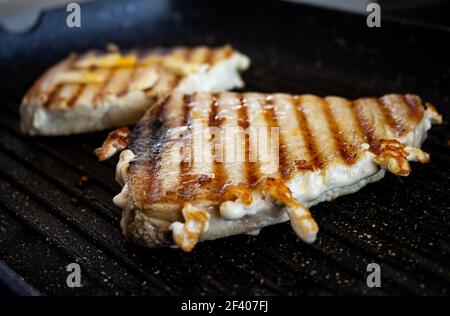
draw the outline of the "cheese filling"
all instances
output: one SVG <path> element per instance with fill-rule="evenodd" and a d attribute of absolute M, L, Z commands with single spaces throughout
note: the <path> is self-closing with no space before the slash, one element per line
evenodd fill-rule
<path fill-rule="evenodd" d="M 137 59 L 135 55 L 124 56 L 119 53 L 110 53 L 105 55 L 99 56 L 93 55 L 85 58 L 75 63 L 75 67 L 80 69 L 96 67 L 102 68 L 119 67 L 128 67 L 136 65 Z"/>
<path fill-rule="evenodd" d="M 173 239 L 180 248 L 187 252 L 191 251 L 200 239 L 201 234 L 208 230 L 210 214 L 200 209 L 193 206 L 187 202 L 183 208 L 182 212 L 185 222 L 183 223 L 179 222 L 175 222 L 171 224 L 169 228 L 173 233 Z"/>
<path fill-rule="evenodd" d="M 115 179 L 120 185 L 124 186 L 127 181 L 130 162 L 135 159 L 135 155 L 132 151 L 127 149 L 127 150 L 122 151 L 120 154 L 119 161 L 116 167 L 116 174 Z"/>

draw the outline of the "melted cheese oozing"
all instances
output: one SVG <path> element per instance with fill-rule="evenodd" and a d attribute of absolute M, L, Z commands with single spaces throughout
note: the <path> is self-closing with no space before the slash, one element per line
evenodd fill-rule
<path fill-rule="evenodd" d="M 120 193 L 113 198 L 113 202 L 116 206 L 125 210 L 127 208 L 128 200 L 129 195 L 128 184 L 125 184 Z"/>
<path fill-rule="evenodd" d="M 369 183 L 380 180 L 385 174 L 385 170 L 381 169 L 374 161 L 375 155 L 369 151 L 369 144 L 362 144 L 361 149 L 364 153 L 360 160 L 350 167 L 341 164 L 332 166 L 325 171 L 323 170 L 296 175 L 291 180 L 286 183 L 287 187 L 291 190 L 293 197 L 299 202 L 306 207 L 310 207 L 323 201 L 330 201 L 342 195 L 352 193 L 357 191 Z M 403 137 L 399 140 L 401 143 L 410 145 L 406 149 L 410 154 L 407 160 L 412 160 L 427 161 L 428 156 L 417 148 L 421 146 L 426 136 L 426 132 L 430 129 L 432 120 L 437 121 L 434 112 L 427 110 L 423 119 L 414 130 Z M 232 220 L 239 220 L 246 216 L 257 216 L 259 211 L 263 209 L 268 202 L 264 200 L 260 200 L 247 206 L 238 199 L 235 201 L 229 201 L 225 202 L 220 205 L 220 214 L 223 219 L 227 221 Z M 306 236 L 296 231 L 300 238 L 307 242 L 315 239 L 315 236 Z M 296 214 L 296 210 L 291 210 L 287 213 L 291 216 Z M 214 226 L 224 225 L 219 221 L 215 221 Z M 295 231 L 297 227 L 293 225 Z"/>
<path fill-rule="evenodd" d="M 175 222 L 170 225 L 169 229 L 172 229 L 173 239 L 179 247 L 185 251 L 191 251 L 200 239 L 201 234 L 207 231 L 209 227 L 210 214 L 200 209 L 193 206 L 187 202 L 183 208 L 182 212 L 185 222 L 183 223 L 179 222 Z"/>
<path fill-rule="evenodd" d="M 116 173 L 115 178 L 118 183 L 123 186 L 124 186 L 128 178 L 128 174 L 130 162 L 135 159 L 135 155 L 132 151 L 127 149 L 121 152 L 120 155 L 119 161 L 116 167 Z"/>
<path fill-rule="evenodd" d="M 99 72 L 89 71 L 67 71 L 65 72 L 61 72 L 56 74 L 52 80 L 54 80 L 54 84 L 71 83 L 87 84 L 90 83 L 100 83 L 104 82 L 106 78 L 105 75 Z"/>
<path fill-rule="evenodd" d="M 221 217 L 228 220 L 236 220 L 240 219 L 245 216 L 249 216 L 254 215 L 260 210 L 266 207 L 265 203 L 262 199 L 258 198 L 254 198 L 252 203 L 249 205 L 244 204 L 239 198 L 235 201 L 227 201 L 222 203 L 219 208 Z"/>
<path fill-rule="evenodd" d="M 98 67 L 102 68 L 117 67 L 129 67 L 135 65 L 137 60 L 136 56 L 132 55 L 128 56 L 123 56 L 118 53 L 113 53 L 100 56 L 91 56 L 84 58 L 74 64 L 76 68 L 85 68 Z"/>

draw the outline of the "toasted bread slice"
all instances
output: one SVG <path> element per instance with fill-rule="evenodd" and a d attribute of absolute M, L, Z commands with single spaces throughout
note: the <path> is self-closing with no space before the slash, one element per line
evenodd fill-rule
<path fill-rule="evenodd" d="M 191 48 L 181 47 L 170 49 L 155 49 L 147 51 L 133 51 L 121 54 L 117 51 L 99 52 L 90 52 L 80 56 L 73 54 L 47 71 L 32 87 L 25 96 L 21 105 L 21 127 L 23 132 L 32 135 L 63 135 L 97 131 L 136 123 L 150 106 L 161 96 L 174 91 L 189 93 L 200 91 L 223 91 L 244 86 L 239 74 L 249 66 L 249 59 L 229 46 L 219 48 L 197 47 Z"/>
<path fill-rule="evenodd" d="M 409 161 L 429 162 L 429 155 L 419 149 L 432 123 L 439 123 L 443 120 L 430 104 L 424 106 L 418 96 L 393 94 L 378 98 L 363 98 L 353 101 L 338 97 L 321 98 L 313 95 L 299 95 L 247 93 L 198 93 L 189 95 L 174 93 L 151 108 L 136 126 L 127 143 L 122 142 L 120 159 L 116 178 L 123 187 L 122 192 L 114 198 L 114 203 L 123 209 L 122 228 L 126 236 L 148 247 L 174 244 L 189 252 L 199 240 L 209 240 L 237 234 L 254 232 L 265 226 L 289 220 L 298 236 L 306 242 L 314 242 L 319 228 L 307 208 L 322 201 L 332 200 L 341 195 L 355 192 L 368 183 L 382 179 L 386 170 L 405 177 L 411 172 Z M 105 150 L 111 145 L 105 142 Z"/>

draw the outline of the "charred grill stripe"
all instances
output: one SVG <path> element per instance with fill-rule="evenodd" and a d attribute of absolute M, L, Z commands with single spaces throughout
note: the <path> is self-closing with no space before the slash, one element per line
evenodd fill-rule
<path fill-rule="evenodd" d="M 263 110 L 264 116 L 268 126 L 270 138 L 272 137 L 272 128 L 276 128 L 280 129 L 274 108 L 275 104 L 270 96 L 269 96 L 264 99 Z M 283 134 L 279 133 L 279 145 L 278 152 L 279 160 L 278 171 L 282 178 L 288 178 L 291 174 L 292 170 L 289 166 L 288 161 L 288 154 L 285 149 L 285 146 L 282 135 Z"/>
<path fill-rule="evenodd" d="M 187 157 L 183 156 L 180 162 L 180 174 L 181 186 L 178 191 L 181 198 L 185 201 L 191 200 L 194 196 L 196 192 L 196 178 L 191 174 L 193 166 L 193 147 L 192 140 L 189 140 L 189 148 L 182 148 L 188 153 Z M 191 114 L 193 105 L 192 104 L 193 99 L 195 95 L 183 95 L 183 122 L 182 126 L 185 126 L 190 129 L 192 124 L 192 118 Z"/>
<path fill-rule="evenodd" d="M 68 101 L 68 107 L 72 107 L 71 108 L 75 106 L 78 100 L 86 86 L 86 84 L 79 84 L 77 87 L 77 89 Z"/>
<path fill-rule="evenodd" d="M 25 98 L 28 99 L 34 98 L 43 95 L 41 94 L 47 95 L 47 100 L 49 96 L 56 87 L 54 84 L 49 91 L 45 91 L 42 86 L 44 82 L 53 76 L 56 72 L 55 68 L 51 68 L 38 78 L 38 79 L 26 93 Z M 70 55 L 67 59 L 56 65 L 57 69 L 60 69 L 62 63 L 65 65 L 64 70 L 70 69 L 71 65 L 73 64 L 73 60 L 77 58 L 75 55 Z M 45 100 L 42 106 L 46 106 Z"/>
<path fill-rule="evenodd" d="M 144 119 L 140 121 L 134 130 L 131 137 L 129 149 L 139 157 L 144 158 L 136 160 L 131 163 L 129 172 L 130 176 L 130 184 L 133 188 L 138 196 L 136 198 L 141 201 L 152 203 L 160 198 L 155 193 L 154 187 L 157 187 L 157 183 L 153 183 L 155 179 L 156 162 L 154 158 L 159 154 L 158 142 L 161 138 L 161 132 L 163 132 L 161 117 L 168 102 L 170 97 L 167 98 L 150 109 L 146 114 Z"/>
<path fill-rule="evenodd" d="M 128 93 L 130 85 L 137 76 L 139 72 L 140 65 L 142 60 L 143 59 L 139 58 L 139 51 L 135 50 L 133 53 L 133 55 L 138 56 L 136 64 L 133 67 L 125 85 L 124 86 L 118 94 L 119 97 L 122 96 L 126 95 Z"/>
<path fill-rule="evenodd" d="M 174 74 L 165 72 L 161 75 L 165 77 L 165 79 L 170 76 L 171 76 L 167 83 L 167 87 L 164 87 L 164 91 L 161 92 L 164 92 L 169 91 L 173 91 L 177 88 L 184 77 L 183 75 Z M 159 82 L 160 84 L 162 80 L 161 77 L 158 82 L 147 91 L 148 94 L 157 94 L 162 91 L 160 85 L 159 87 Z"/>
<path fill-rule="evenodd" d="M 156 160 L 158 156 L 161 152 L 161 148 L 163 147 L 164 143 L 164 137 L 167 133 L 168 125 L 167 127 L 166 118 L 167 108 L 169 103 L 171 99 L 171 96 L 168 96 L 159 108 L 157 119 L 153 123 L 152 128 L 153 132 L 150 139 L 151 144 L 150 147 L 149 158 L 152 160 Z"/>
<path fill-rule="evenodd" d="M 148 95 L 156 94 L 156 95 L 158 94 L 158 90 L 157 89 L 158 85 L 162 80 L 162 78 L 160 77 L 157 83 L 151 87 L 146 91 Z M 168 88 L 171 89 L 173 88 L 172 85 Z"/>
<path fill-rule="evenodd" d="M 213 191 L 216 192 L 223 190 L 228 177 L 227 173 L 224 166 L 223 161 L 218 161 L 218 153 L 215 152 L 215 147 L 223 142 L 221 141 L 223 140 L 214 138 L 212 141 L 212 146 L 211 151 L 213 159 L 213 170 L 215 177 L 213 183 Z M 221 96 L 219 93 L 213 93 L 211 99 L 211 105 L 208 126 L 215 128 L 221 128 L 222 120 L 218 118 L 218 112 L 219 106 L 218 101 Z"/>
<path fill-rule="evenodd" d="M 148 159 L 147 161 L 149 165 L 147 169 L 148 171 L 147 176 L 149 180 L 149 196 L 151 200 L 156 201 L 161 200 L 163 193 L 161 189 L 161 178 L 162 174 L 161 165 L 161 155 L 164 148 L 169 127 L 167 125 L 166 115 L 168 106 L 172 96 L 168 96 L 163 102 L 159 108 L 156 118 L 152 123 L 151 129 L 153 131 L 148 139 L 149 143 L 148 149 L 150 149 Z"/>
<path fill-rule="evenodd" d="M 356 123 L 355 126 L 357 127 L 357 131 L 359 134 L 360 135 L 367 140 L 367 136 L 365 131 L 362 125 L 360 117 L 357 112 L 355 103 L 353 101 L 349 101 L 349 105 L 348 106 L 350 110 L 352 116 L 352 120 Z"/>
<path fill-rule="evenodd" d="M 304 113 L 303 114 L 303 109 L 301 105 L 301 96 L 294 96 L 292 99 L 292 103 L 294 106 L 299 126 L 299 130 L 301 131 L 304 140 L 307 146 L 308 152 L 312 162 L 307 162 L 312 164 L 314 168 L 320 168 L 323 164 L 321 156 L 317 148 L 317 145 L 309 127 L 308 122 Z"/>
<path fill-rule="evenodd" d="M 166 97 L 162 101 L 157 103 L 148 110 L 143 119 L 138 123 L 134 129 L 129 143 L 131 144 L 129 149 L 137 155 L 142 156 L 146 152 L 147 152 L 151 142 L 152 137 L 158 130 L 162 125 L 160 121 L 160 117 L 162 112 L 162 107 L 170 101 L 171 96 L 170 95 Z"/>
<path fill-rule="evenodd" d="M 181 81 L 183 77 L 184 76 L 178 75 L 176 75 L 173 79 L 170 84 L 170 88 L 168 89 L 172 90 L 176 88 L 177 88 Z"/>
<path fill-rule="evenodd" d="M 356 157 L 355 153 L 355 149 L 353 145 L 348 143 L 343 136 L 339 125 L 336 120 L 330 103 L 325 99 L 324 100 L 325 111 L 324 111 L 330 131 L 333 136 L 335 143 L 336 148 L 340 154 L 340 156 L 346 164 L 352 164 Z"/>
<path fill-rule="evenodd" d="M 127 82 L 117 94 L 118 97 L 120 97 L 124 96 L 129 92 L 129 88 L 132 81 L 136 75 L 136 69 L 138 68 L 134 68 L 132 73 L 131 73 L 129 78 L 128 78 Z"/>
<path fill-rule="evenodd" d="M 247 185 L 251 187 L 257 184 L 259 177 L 258 166 L 257 162 L 250 161 L 250 144 L 249 133 L 245 132 L 244 136 L 245 138 L 245 161 L 244 165 L 245 167 L 245 176 Z M 245 103 L 245 99 L 243 94 L 238 94 L 238 100 L 239 104 L 238 113 L 238 125 L 245 131 L 249 128 L 250 124 L 248 117 L 247 107 Z"/>
<path fill-rule="evenodd" d="M 54 102 L 58 100 L 58 97 L 60 92 L 63 87 L 63 83 L 56 84 L 58 85 L 53 86 L 51 90 L 47 92 L 48 96 L 47 100 L 43 103 L 44 108 L 45 107 L 50 107 Z M 74 66 L 77 61 L 81 59 L 81 57 L 77 55 L 75 56 L 70 56 L 69 58 L 71 59 L 65 69 L 66 70 L 71 70 Z"/>
<path fill-rule="evenodd" d="M 111 81 L 117 69 L 118 68 L 112 67 L 114 68 L 109 69 L 106 75 L 106 80 L 104 81 L 99 89 L 93 99 L 94 101 L 94 102 L 100 98 L 102 98 L 106 92 L 106 89 Z"/>
<path fill-rule="evenodd" d="M 352 102 L 351 107 L 354 111 L 355 114 L 357 118 L 357 122 L 358 122 L 363 132 L 365 138 L 370 146 L 371 151 L 375 153 L 379 153 L 379 147 L 380 149 L 379 141 L 375 138 L 373 130 L 373 127 L 370 122 L 364 115 L 360 109 L 358 104 L 356 102 Z"/>
<path fill-rule="evenodd" d="M 415 95 L 409 94 L 407 94 L 402 96 L 402 98 L 407 105 L 408 105 L 410 112 L 410 117 L 414 120 L 412 121 L 418 122 L 422 120 L 423 116 L 423 108 L 422 103 L 419 97 Z"/>
<path fill-rule="evenodd" d="M 206 48 L 205 53 L 204 59 L 204 63 L 209 64 L 207 65 L 211 65 L 213 62 L 213 58 L 214 58 L 212 50 L 210 48 Z"/>
<path fill-rule="evenodd" d="M 191 63 L 192 56 L 195 48 L 186 48 L 182 50 L 184 51 L 183 52 L 182 54 L 185 62 L 189 63 L 190 61 Z"/>
<path fill-rule="evenodd" d="M 57 101 L 59 96 L 60 91 L 62 90 L 63 84 L 59 84 L 54 87 L 54 88 L 49 94 L 47 99 L 45 103 L 44 104 L 45 107 L 50 107 L 53 103 Z"/>
<path fill-rule="evenodd" d="M 191 113 L 192 105 L 191 107 L 193 96 L 191 95 L 184 95 L 183 98 L 183 126 L 187 126 L 188 127 L 190 126 L 191 118 Z"/>
<path fill-rule="evenodd" d="M 405 132 L 405 128 L 400 120 L 398 120 L 393 112 L 394 110 L 389 105 L 384 97 L 381 98 L 376 100 L 379 106 L 383 113 L 384 117 L 384 118 L 387 123 L 392 129 L 396 131 L 397 135 L 403 135 Z"/>

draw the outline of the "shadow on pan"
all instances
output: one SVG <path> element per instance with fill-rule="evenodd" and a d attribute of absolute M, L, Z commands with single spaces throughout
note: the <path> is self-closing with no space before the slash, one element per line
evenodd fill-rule
<path fill-rule="evenodd" d="M 450 41 L 450 33 L 443 29 L 415 26 L 402 22 L 384 21 L 381 28 L 367 29 L 365 17 L 283 2 L 235 3 L 228 1 L 214 1 L 214 5 L 205 1 L 99 1 L 82 5 L 82 28 L 66 28 L 67 12 L 63 9 L 50 11 L 43 16 L 38 27 L 26 35 L 0 34 L 1 105 L 0 110 L 0 260 L 37 290 L 21 294 L 67 295 L 108 294 L 162 295 L 168 294 L 219 295 L 338 295 L 447 294 L 450 289 L 450 223 L 449 192 L 450 172 L 448 122 L 432 129 L 423 149 L 431 153 L 432 161 L 429 165 L 413 165 L 413 174 L 406 179 L 388 175 L 383 181 L 369 185 L 359 192 L 311 208 L 322 230 L 314 245 L 301 244 L 286 223 L 265 228 L 258 237 L 238 236 L 200 244 L 192 254 L 172 249 L 147 250 L 131 244 L 122 237 L 119 226 L 120 212 L 110 201 L 120 190 L 114 179 L 114 161 L 99 164 L 92 152 L 102 141 L 107 132 L 78 136 L 29 139 L 20 134 L 18 108 L 22 95 L 42 71 L 71 52 L 104 47 L 109 41 L 124 47 L 190 45 L 202 44 L 213 45 L 231 44 L 252 57 L 252 68 L 244 75 L 247 90 L 345 96 L 351 98 L 395 92 L 413 92 L 436 105 L 444 117 L 448 118 L 450 69 L 448 59 L 450 48 L 440 44 Z M 66 266 L 70 263 L 79 263 L 82 275 L 82 287 L 68 288 Z M 370 288 L 366 284 L 368 263 L 378 263 L 381 267 L 382 287 Z M 10 278 L 6 283 L 12 286 L 19 281 Z"/>

